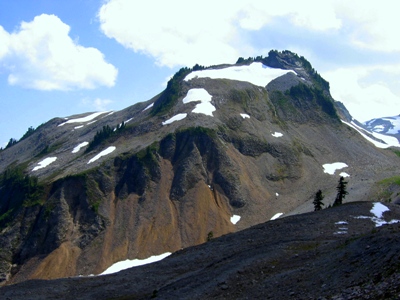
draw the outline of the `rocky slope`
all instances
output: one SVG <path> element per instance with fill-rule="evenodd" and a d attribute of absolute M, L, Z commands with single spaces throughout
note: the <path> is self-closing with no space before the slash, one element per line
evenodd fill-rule
<path fill-rule="evenodd" d="M 267 58 L 241 59 L 233 66 L 182 68 L 169 82 L 165 91 L 147 102 L 139 103 L 118 112 L 90 113 L 64 119 L 56 118 L 42 125 L 27 137 L 0 153 L 1 186 L 0 191 L 0 271 L 2 283 L 13 283 L 35 278 L 47 279 L 100 273 L 113 263 L 120 260 L 146 257 L 203 243 L 211 232 L 216 237 L 264 222 L 278 213 L 290 214 L 312 210 L 312 199 L 318 189 L 323 189 L 327 204 L 333 202 L 340 171 L 325 173 L 323 165 L 338 162 L 347 163 L 345 171 L 350 177 L 348 201 L 388 199 L 396 192 L 396 177 L 400 161 L 394 151 L 378 149 L 352 128 L 340 121 L 351 118 L 343 105 L 334 101 L 329 93 L 329 84 L 313 69 L 308 61 L 288 51 L 271 51 Z M 393 191 L 390 195 L 382 192 L 380 182 L 388 177 Z M 233 214 L 242 217 L 236 225 L 230 221 Z"/>
<path fill-rule="evenodd" d="M 35 280 L 0 288 L 0 293 L 6 299 L 176 299 L 398 299 L 400 295 L 399 281 L 400 277 L 399 268 L 400 209 L 398 205 L 364 202 L 356 202 L 316 212 L 287 217 L 257 225 L 245 230 L 214 239 L 201 245 L 180 250 L 159 262 L 126 270 L 110 275 L 94 277 L 69 278 L 49 281 Z"/>

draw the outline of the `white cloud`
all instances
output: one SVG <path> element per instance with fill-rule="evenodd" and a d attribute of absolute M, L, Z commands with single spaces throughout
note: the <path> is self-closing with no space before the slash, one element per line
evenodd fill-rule
<path fill-rule="evenodd" d="M 357 0 L 355 1 L 343 1 L 341 4 L 337 5 L 337 9 L 346 21 L 350 23 L 348 28 L 351 28 L 350 35 L 351 41 L 356 45 L 360 47 L 385 52 L 400 51 L 400 45 L 398 37 L 399 20 L 398 15 L 398 1 L 394 0 L 387 0 L 383 2 L 375 1 L 363 1 Z"/>
<path fill-rule="evenodd" d="M 357 47 L 388 52 L 400 50 L 398 39 L 399 20 L 397 16 L 397 1 L 389 0 L 383 4 L 379 2 L 354 0 L 355 1 L 333 0 L 319 1 L 307 0 L 303 1 L 293 0 L 272 3 L 264 0 L 252 0 L 234 1 L 222 0 L 218 1 L 206 0 L 198 2 L 190 2 L 182 0 L 160 1 L 150 0 L 139 3 L 129 0 L 108 0 L 100 9 L 98 15 L 103 33 L 128 48 L 155 58 L 158 64 L 168 66 L 202 64 L 210 64 L 233 61 L 247 53 L 257 51 L 258 47 L 249 41 L 249 34 L 270 27 L 275 29 L 274 22 L 282 21 L 279 31 L 285 35 L 294 28 L 302 28 L 310 34 L 323 32 L 329 34 L 340 33 L 346 43 Z M 268 43 L 269 36 L 265 36 L 264 43 Z"/>
<path fill-rule="evenodd" d="M 69 37 L 70 27 L 61 21 L 57 16 L 42 14 L 30 22 L 22 22 L 18 30 L 10 34 L 0 27 L 0 61 L 9 70 L 8 84 L 41 90 L 93 89 L 99 86 L 114 86 L 117 74 L 117 69 L 105 61 L 104 56 L 98 49 L 79 45 Z"/>
<path fill-rule="evenodd" d="M 253 46 L 242 42 L 246 39 L 246 32 L 250 30 L 258 30 L 271 22 L 275 17 L 287 17 L 291 25 L 300 26 L 317 31 L 340 28 L 341 22 L 336 16 L 331 4 L 323 2 L 323 4 L 315 1 L 307 2 L 292 1 L 283 3 L 274 3 L 258 0 L 236 1 L 216 1 L 206 0 L 199 2 L 190 2 L 182 0 L 164 1 L 146 1 L 139 4 L 129 0 L 110 0 L 102 6 L 98 14 L 101 25 L 101 29 L 109 38 L 113 38 L 122 45 L 135 51 L 154 57 L 158 64 L 166 66 L 204 64 L 218 64 L 222 62 L 232 62 L 242 55 L 242 51 L 249 51 Z"/>
<path fill-rule="evenodd" d="M 115 102 L 109 99 L 105 99 L 97 98 L 93 100 L 87 98 L 83 98 L 85 99 L 82 99 L 82 103 L 84 106 L 88 106 L 97 111 L 106 111 L 108 105 Z"/>
<path fill-rule="evenodd" d="M 400 66 L 394 67 L 374 66 L 368 67 L 356 67 L 342 68 L 332 71 L 324 73 L 323 77 L 330 81 L 331 93 L 334 99 L 343 102 L 353 117 L 359 121 L 366 121 L 376 117 L 390 116 L 399 113 L 400 95 L 394 93 L 389 85 L 385 82 L 380 81 L 379 78 L 366 82 L 366 78 L 376 76 L 373 74 L 379 74 L 383 72 L 388 73 L 392 76 L 400 76 Z"/>

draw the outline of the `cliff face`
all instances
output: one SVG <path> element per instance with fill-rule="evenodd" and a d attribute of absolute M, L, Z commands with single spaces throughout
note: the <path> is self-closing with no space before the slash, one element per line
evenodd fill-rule
<path fill-rule="evenodd" d="M 351 182 L 350 201 L 368 200 L 373 182 L 395 175 L 400 161 L 392 151 L 378 149 L 366 141 L 354 130 L 341 122 L 345 108 L 339 109 L 329 93 L 329 85 L 311 67 L 308 62 L 290 52 L 271 52 L 270 57 L 246 62 L 233 66 L 240 71 L 261 62 L 281 69 L 283 73 L 261 86 L 248 81 L 204 76 L 202 72 L 225 71 L 226 65 L 204 70 L 183 69 L 175 75 L 164 92 L 145 103 L 139 103 L 120 112 L 74 116 L 67 120 L 55 119 L 38 128 L 32 135 L 0 153 L 0 167 L 3 172 L 0 190 L 0 272 L 2 281 L 12 283 L 32 278 L 52 278 L 100 273 L 116 261 L 137 258 L 173 251 L 205 242 L 211 233 L 215 237 L 261 223 L 278 213 L 286 214 L 312 210 L 312 199 L 319 188 L 323 190 L 328 204 L 333 201 L 338 177 L 325 173 L 322 165 L 337 162 L 347 163 Z M 233 214 L 242 217 L 236 225 L 230 221 Z"/>

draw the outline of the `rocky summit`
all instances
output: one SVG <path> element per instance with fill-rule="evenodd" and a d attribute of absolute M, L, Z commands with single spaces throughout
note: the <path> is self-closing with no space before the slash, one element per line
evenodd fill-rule
<path fill-rule="evenodd" d="M 242 230 L 280 216 L 279 225 L 294 219 L 284 217 L 312 211 L 315 192 L 323 190 L 325 207 L 334 203 L 339 176 L 349 181 L 345 202 L 366 201 L 399 202 L 399 152 L 388 143 L 355 121 L 342 103 L 335 101 L 330 95 L 328 82 L 322 78 L 306 59 L 288 51 L 270 51 L 267 57 L 239 58 L 236 64 L 207 67 L 196 65 L 192 68 L 183 68 L 172 77 L 164 91 L 150 100 L 113 112 L 93 112 L 62 118 L 55 118 L 34 129 L 30 129 L 23 137 L 0 152 L 0 279 L 3 285 L 24 282 L 30 279 L 49 279 L 101 273 L 115 262 L 128 259 L 141 259 L 167 252 L 181 252 L 188 247 L 203 244 L 213 237 L 212 246 L 232 238 Z M 173 253 L 174 264 L 186 267 L 186 262 Z M 289 234 L 277 230 L 272 244 Z M 92 282 L 108 280 L 115 277 L 100 277 Z M 36 281 L 27 281 L 26 286 L 35 285 Z M 227 281 L 220 286 L 232 286 Z M 160 271 L 167 272 L 159 263 Z M 220 251 L 214 248 L 206 251 Z"/>

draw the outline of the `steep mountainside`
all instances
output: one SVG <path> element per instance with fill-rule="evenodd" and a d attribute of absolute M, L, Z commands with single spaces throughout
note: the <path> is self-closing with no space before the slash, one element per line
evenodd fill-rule
<path fill-rule="evenodd" d="M 326 164 L 342 162 L 348 166 L 343 170 L 350 176 L 348 201 L 384 199 L 391 196 L 373 184 L 397 174 L 400 161 L 394 151 L 378 149 L 355 130 L 341 121 L 351 121 L 351 117 L 343 105 L 333 100 L 329 92 L 329 84 L 313 69 L 308 61 L 288 51 L 271 51 L 267 58 L 241 59 L 234 65 L 224 65 L 207 68 L 197 65 L 191 69 L 183 68 L 169 81 L 165 91 L 146 102 L 136 104 L 121 111 L 83 114 L 66 119 L 56 118 L 42 125 L 25 138 L 0 153 L 0 275 L 3 282 L 13 283 L 32 278 L 52 278 L 100 273 L 113 263 L 120 260 L 146 257 L 203 243 L 211 233 L 215 237 L 264 222 L 278 213 L 288 214 L 312 210 L 312 199 L 318 189 L 324 190 L 326 205 L 333 202 L 340 171 L 328 173 Z M 237 224 L 230 222 L 233 214 L 241 217 Z"/>

